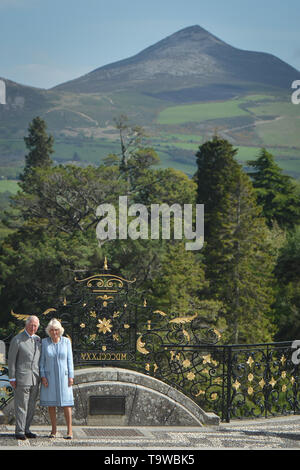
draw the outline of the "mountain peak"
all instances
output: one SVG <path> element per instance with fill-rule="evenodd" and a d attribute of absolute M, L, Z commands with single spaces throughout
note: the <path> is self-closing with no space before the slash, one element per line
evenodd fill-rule
<path fill-rule="evenodd" d="M 145 49 L 134 57 L 139 57 L 148 53 L 153 53 L 156 51 L 162 51 L 165 49 L 169 49 L 170 54 L 180 53 L 180 51 L 184 51 L 184 55 L 189 54 L 193 54 L 197 49 L 197 53 L 206 49 L 217 45 L 222 46 L 226 46 L 226 44 L 215 36 L 210 33 L 199 25 L 194 25 L 182 29 L 170 35 L 151 46 Z"/>
<path fill-rule="evenodd" d="M 174 33 L 166 39 L 173 38 L 173 37 L 183 39 L 193 39 L 195 40 L 210 39 L 224 44 L 224 42 L 202 27 L 198 25 L 192 25 L 194 26 L 189 26 L 182 29 Z"/>

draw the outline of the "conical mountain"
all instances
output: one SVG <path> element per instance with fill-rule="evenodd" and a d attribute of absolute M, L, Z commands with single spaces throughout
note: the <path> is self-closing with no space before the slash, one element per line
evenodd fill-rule
<path fill-rule="evenodd" d="M 300 72 L 271 54 L 241 50 L 222 41 L 198 25 L 183 29 L 151 46 L 132 57 L 99 68 L 83 76 L 55 87 L 56 90 L 85 93 L 110 92 L 133 89 L 149 94 L 165 97 L 171 93 L 192 93 L 199 94 L 199 90 L 214 87 L 229 91 L 249 91 L 260 88 L 272 87 L 289 89 L 292 81 L 300 77 Z"/>

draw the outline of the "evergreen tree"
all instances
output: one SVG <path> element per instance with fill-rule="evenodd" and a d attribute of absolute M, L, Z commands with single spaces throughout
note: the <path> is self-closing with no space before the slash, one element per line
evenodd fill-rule
<path fill-rule="evenodd" d="M 30 124 L 28 130 L 28 136 L 24 138 L 25 144 L 29 152 L 25 157 L 25 165 L 24 170 L 20 177 L 21 182 L 20 185 L 25 192 L 30 193 L 34 193 L 35 189 L 35 170 L 38 168 L 51 168 L 52 162 L 50 155 L 54 152 L 53 147 L 54 140 L 52 136 L 48 136 L 46 131 L 47 127 L 45 122 L 41 117 L 36 117 Z"/>
<path fill-rule="evenodd" d="M 275 274 L 277 279 L 276 300 L 274 305 L 275 315 L 275 322 L 277 327 L 276 340 L 281 341 L 298 339 L 300 334 L 300 225 L 295 230 L 287 234 L 286 240 L 280 250 L 275 270 Z"/>
<path fill-rule="evenodd" d="M 196 154 L 197 171 L 195 177 L 197 184 L 197 203 L 201 204 L 205 203 L 205 234 L 206 240 L 211 235 L 215 221 L 216 210 L 218 207 L 218 212 L 222 213 L 224 209 L 223 204 L 227 204 L 225 196 L 231 188 L 234 175 L 238 168 L 238 165 L 234 158 L 237 152 L 228 141 L 221 139 L 215 135 L 212 140 L 206 142 L 201 146 Z"/>
<path fill-rule="evenodd" d="M 205 211 L 205 247 L 204 252 L 207 278 L 210 283 L 209 293 L 214 299 L 222 301 L 225 307 L 224 314 L 228 327 L 227 340 L 235 342 L 255 342 L 271 340 L 273 331 L 270 319 L 272 300 L 272 271 L 274 262 L 268 240 L 268 231 L 256 202 L 255 194 L 249 178 L 243 171 L 240 165 L 234 159 L 236 152 L 228 141 L 214 137 L 212 141 L 204 144 L 197 154 L 198 170 L 197 174 L 198 192 L 198 202 L 204 203 Z"/>
<path fill-rule="evenodd" d="M 280 227 L 290 229 L 300 222 L 300 199 L 297 193 L 291 177 L 284 175 L 279 166 L 275 163 L 273 155 L 263 148 L 260 153 L 257 159 L 253 161 L 248 161 L 248 165 L 252 166 L 254 171 L 249 173 L 252 179 L 253 185 L 256 191 L 258 204 L 262 206 L 263 210 L 263 214 L 267 221 L 269 227 L 273 226 L 274 220 L 278 223 Z"/>

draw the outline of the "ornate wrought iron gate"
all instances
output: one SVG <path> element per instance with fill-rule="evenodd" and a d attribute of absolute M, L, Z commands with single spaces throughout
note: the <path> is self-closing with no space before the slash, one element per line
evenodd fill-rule
<path fill-rule="evenodd" d="M 299 369 L 291 359 L 292 353 L 291 342 L 255 345 L 218 345 L 221 335 L 216 329 L 204 324 L 196 312 L 187 315 L 167 314 L 161 310 L 153 309 L 133 289 L 135 279 L 129 280 L 110 272 L 105 261 L 103 271 L 99 274 L 79 279 L 75 278 L 72 288 L 61 304 L 48 309 L 40 315 L 41 326 L 39 335 L 43 336 L 44 328 L 52 316 L 60 319 L 72 343 L 75 365 L 117 366 L 133 369 L 158 378 L 180 390 L 190 397 L 206 411 L 215 411 L 224 422 L 234 418 L 265 417 L 284 414 L 299 413 Z M 12 313 L 17 320 L 22 322 L 26 316 Z M 9 397 L 7 394 L 1 398 L 3 408 Z M 3 367 L 0 376 L 5 374 L 7 368 Z"/>
<path fill-rule="evenodd" d="M 165 367 L 160 367 L 158 372 L 161 379 L 168 382 L 176 382 L 177 386 L 191 397 L 206 411 L 213 411 L 221 417 L 222 421 L 228 421 L 235 419 L 270 417 L 300 413 L 299 366 L 292 361 L 292 342 L 244 345 L 205 345 L 201 344 L 187 346 L 165 345 Z"/>
<path fill-rule="evenodd" d="M 127 280 L 120 276 L 112 274 L 108 271 L 81 279 L 75 279 L 76 290 L 73 294 L 71 303 L 66 299 L 63 306 L 58 310 L 61 317 L 71 328 L 70 335 L 72 340 L 75 365 L 89 364 L 106 365 L 116 363 L 134 363 L 136 359 L 136 330 L 138 310 L 138 305 L 129 304 L 129 286 L 135 280 Z"/>

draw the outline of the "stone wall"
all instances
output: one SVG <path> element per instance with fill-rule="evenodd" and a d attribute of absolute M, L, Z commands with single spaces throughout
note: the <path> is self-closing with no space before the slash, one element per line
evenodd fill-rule
<path fill-rule="evenodd" d="M 74 392 L 75 405 L 73 409 L 73 425 L 123 426 L 192 426 L 219 425 L 219 417 L 212 413 L 205 413 L 196 403 L 179 391 L 157 379 L 140 373 L 125 369 L 106 367 L 102 368 L 97 367 L 76 370 L 73 390 Z M 90 397 L 107 397 L 120 397 L 125 403 L 125 411 L 121 414 L 104 413 L 100 414 L 90 409 Z M 44 424 L 49 421 L 47 409 L 38 405 L 33 424 Z M 11 423 L 14 418 L 12 400 L 4 410 Z M 58 424 L 65 424 L 62 410 L 58 410 Z"/>

